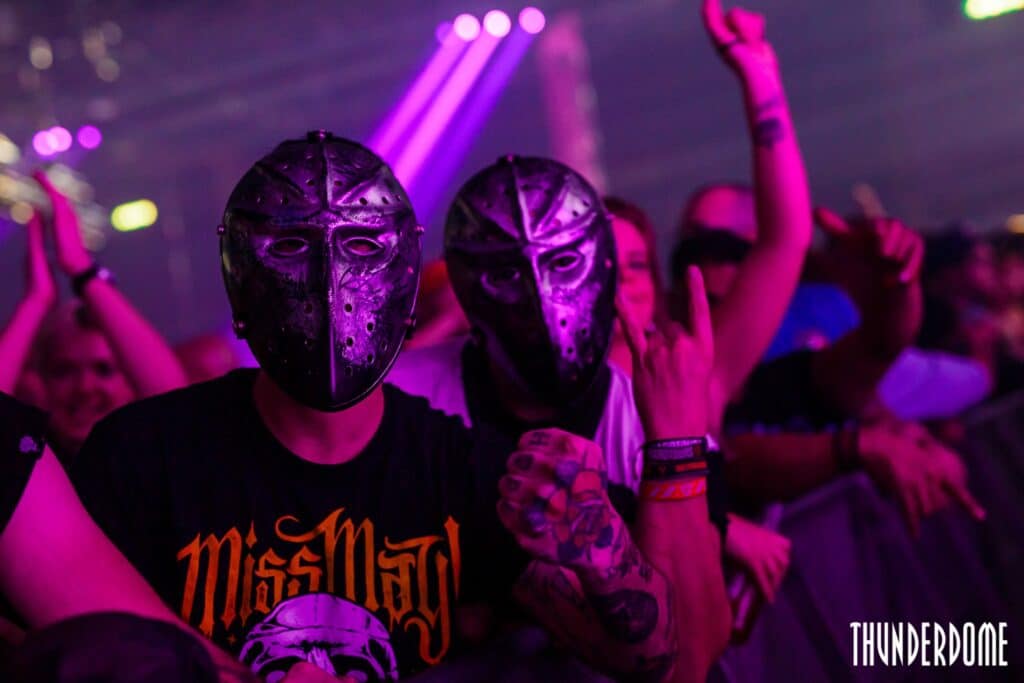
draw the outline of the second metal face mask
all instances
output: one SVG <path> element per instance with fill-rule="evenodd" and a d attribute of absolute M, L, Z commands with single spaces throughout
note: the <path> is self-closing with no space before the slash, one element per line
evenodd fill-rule
<path fill-rule="evenodd" d="M 567 401 L 577 398 L 590 386 L 607 354 L 615 315 L 614 300 L 617 277 L 614 239 L 609 218 L 595 189 L 575 171 L 551 159 L 507 157 L 477 174 L 463 186 L 449 212 L 445 232 L 445 253 L 453 288 L 470 321 L 483 338 L 489 357 L 525 390 L 541 399 Z"/>
<path fill-rule="evenodd" d="M 227 203 L 221 241 L 222 268 L 238 335 L 245 338 L 264 371 L 289 395 L 307 406 L 326 411 L 341 410 L 358 402 L 380 383 L 394 361 L 411 324 L 421 258 L 421 232 L 406 193 L 381 158 L 359 144 L 316 131 L 303 140 L 286 141 L 258 162 L 239 182 Z"/>

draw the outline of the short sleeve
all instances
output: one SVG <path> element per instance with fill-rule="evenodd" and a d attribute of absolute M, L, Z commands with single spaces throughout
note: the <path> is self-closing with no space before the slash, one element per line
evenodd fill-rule
<path fill-rule="evenodd" d="M 45 448 L 45 435 L 46 419 L 44 414 L 19 402 L 8 395 L 0 393 L 0 534 L 5 529 L 17 506 L 28 483 L 35 465 Z"/>

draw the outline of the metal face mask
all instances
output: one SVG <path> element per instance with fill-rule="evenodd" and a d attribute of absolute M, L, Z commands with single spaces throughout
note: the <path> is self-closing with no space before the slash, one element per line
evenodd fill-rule
<path fill-rule="evenodd" d="M 453 288 L 471 323 L 483 338 L 488 356 L 528 393 L 548 401 L 573 401 L 588 389 L 606 356 L 615 315 L 614 300 L 617 277 L 614 238 L 609 217 L 595 189 L 582 176 L 560 163 L 542 158 L 507 157 L 477 174 L 463 186 L 449 212 L 445 232 L 445 253 Z"/>
<path fill-rule="evenodd" d="M 411 324 L 421 260 L 421 233 L 407 195 L 386 164 L 366 147 L 321 131 L 309 134 L 305 140 L 285 141 L 248 171 L 231 193 L 220 231 L 222 270 L 233 313 L 236 334 L 245 339 L 262 367 L 280 388 L 302 404 L 324 411 L 338 411 L 358 402 L 380 383 L 395 359 Z"/>

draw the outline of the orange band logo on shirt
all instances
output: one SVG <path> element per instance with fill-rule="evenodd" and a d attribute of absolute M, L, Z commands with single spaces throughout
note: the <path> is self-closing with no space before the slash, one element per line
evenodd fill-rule
<path fill-rule="evenodd" d="M 234 526 L 220 537 L 210 534 L 203 539 L 200 534 L 178 552 L 177 559 L 188 563 L 180 615 L 191 624 L 199 591 L 198 629 L 208 637 L 215 637 L 216 628 L 229 632 L 236 626 L 242 628 L 256 615 L 268 615 L 280 601 L 300 594 L 324 592 L 340 596 L 373 612 L 383 611 L 388 629 L 418 630 L 420 655 L 425 663 L 432 665 L 442 660 L 451 644 L 451 611 L 450 588 L 458 596 L 461 566 L 458 524 L 450 516 L 444 525 L 444 535 L 430 535 L 397 542 L 385 537 L 381 548 L 371 521 L 366 519 L 357 524 L 342 515 L 344 508 L 337 509 L 314 527 L 304 529 L 298 518 L 284 515 L 276 521 L 271 549 L 257 537 L 252 522 L 245 536 Z"/>

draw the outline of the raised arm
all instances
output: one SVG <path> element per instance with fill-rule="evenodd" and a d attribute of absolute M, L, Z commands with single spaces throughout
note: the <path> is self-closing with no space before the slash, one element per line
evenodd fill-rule
<path fill-rule="evenodd" d="M 667 576 L 672 584 L 679 653 L 672 681 L 704 681 L 710 668 L 728 644 L 731 628 L 731 613 L 722 572 L 720 535 L 709 519 L 706 491 L 707 469 L 703 451 L 709 424 L 709 385 L 715 354 L 711 319 L 700 270 L 692 265 L 687 271 L 688 312 L 686 329 L 674 322 L 645 336 L 642 327 L 628 317 L 626 306 L 619 305 L 621 325 L 632 356 L 633 389 L 646 438 L 644 464 L 634 536 L 640 549 L 653 565 Z"/>
<path fill-rule="evenodd" d="M 542 430 L 526 433 L 508 461 L 508 473 L 500 480 L 499 518 L 521 546 L 535 558 L 515 586 L 515 597 L 542 625 L 586 662 L 619 680 L 665 681 L 676 663 L 677 639 L 670 587 L 667 578 L 646 559 L 608 499 L 604 456 L 597 444 L 558 430 Z"/>
<path fill-rule="evenodd" d="M 719 0 L 703 0 L 704 23 L 715 48 L 741 81 L 752 144 L 754 189 L 758 230 L 758 239 L 740 268 L 734 286 L 715 309 L 713 316 L 716 350 L 715 380 L 724 396 L 732 396 L 767 349 L 782 319 L 799 279 L 805 255 L 811 240 L 811 209 L 807 178 L 774 51 L 765 38 L 765 22 L 762 16 L 735 8 L 724 14 Z"/>
<path fill-rule="evenodd" d="M 81 299 L 98 324 L 139 397 L 154 395 L 182 387 L 187 383 L 184 371 L 169 345 L 118 289 L 103 278 L 93 276 L 81 289 Z M 41 171 L 33 175 L 49 196 L 53 209 L 53 227 L 58 263 L 62 271 L 72 278 L 88 271 L 94 266 L 94 261 L 82 242 L 77 218 L 71 205 Z"/>
<path fill-rule="evenodd" d="M 920 276 L 924 255 L 923 241 L 919 235 L 898 220 L 887 218 L 847 221 L 827 209 L 820 208 L 814 213 L 818 224 L 829 235 L 849 272 L 843 283 L 861 312 L 861 324 L 834 344 L 815 355 L 813 369 L 816 387 L 835 406 L 848 415 L 859 416 L 875 396 L 876 387 L 902 351 L 912 344 L 921 325 L 923 310 Z"/>
<path fill-rule="evenodd" d="M 26 283 L 24 295 L 0 335 L 0 391 L 13 395 L 41 323 L 57 299 L 57 291 L 44 249 L 44 228 L 38 212 L 34 212 L 26 227 L 27 252 L 26 257 Z"/>

